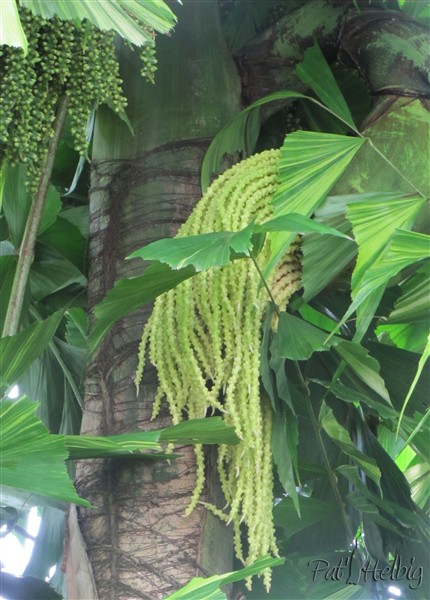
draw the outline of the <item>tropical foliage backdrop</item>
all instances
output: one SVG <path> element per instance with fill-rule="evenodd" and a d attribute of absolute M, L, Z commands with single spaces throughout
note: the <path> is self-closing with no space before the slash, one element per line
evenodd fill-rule
<path fill-rule="evenodd" d="M 277 599 L 316 598 L 387 598 L 393 584 L 405 599 L 430 597 L 428 568 L 429 454 L 428 404 L 429 308 L 429 175 L 428 171 L 429 85 L 421 76 L 429 66 L 425 3 L 370 3 L 370 20 L 393 10 L 402 28 L 396 37 L 388 30 L 368 35 L 357 50 L 352 36 L 343 42 L 344 60 L 329 65 L 315 38 L 294 71 L 300 86 L 262 95 L 233 116 L 212 139 L 201 166 L 202 196 L 216 176 L 233 163 L 273 147 L 279 148 L 277 187 L 272 199 L 272 219 L 250 221 L 243 228 L 167 238 L 139 247 L 126 258 L 144 260 L 138 276 L 120 278 L 92 310 L 87 311 L 88 241 L 89 234 L 88 195 L 94 118 L 103 103 L 101 123 L 121 119 L 126 129 L 133 130 L 116 78 L 103 93 L 88 89 L 80 92 L 91 96 L 83 112 L 77 112 L 77 76 L 70 65 L 56 71 L 52 64 L 78 38 L 85 66 L 86 49 L 99 30 L 111 36 L 113 58 L 120 43 L 142 54 L 143 75 L 152 81 L 156 66 L 156 35 L 173 35 L 177 11 L 160 1 L 56 2 L 21 0 L 1 3 L 2 147 L 0 237 L 1 401 L 0 406 L 1 532 L 25 540 L 28 513 L 35 505 L 43 516 L 31 559 L 22 579 L 1 571 L 4 598 L 29 597 L 40 586 L 39 598 L 66 597 L 63 563 L 64 518 L 68 503 L 92 507 L 73 487 L 77 459 L 176 461 L 180 444 L 237 446 L 241 436 L 218 414 L 153 430 L 102 436 L 79 435 L 84 404 L 84 372 L 115 323 L 184 282 L 246 260 L 258 269 L 261 289 L 269 291 L 260 336 L 260 392 L 272 411 L 271 451 L 274 477 L 273 517 L 279 557 L 262 556 L 227 573 L 194 579 L 168 598 L 225 599 L 234 585 L 236 597 Z M 268 13 L 285 2 L 221 2 L 224 32 L 231 51 L 236 53 L 254 37 Z M 284 310 L 279 309 L 267 283 L 286 250 L 300 239 L 301 285 Z M 50 93 L 50 123 L 17 97 L 28 88 L 37 90 L 39 76 Z M 390 67 L 400 69 L 387 84 L 382 84 L 373 51 L 379 44 Z M 34 48 L 32 14 L 38 19 L 38 35 L 61 45 Z M 22 115 L 43 122 L 38 140 L 19 120 Z M 270 590 L 264 588 L 262 574 L 273 568 Z M 63 23 L 70 23 L 69 42 L 61 35 Z M 21 89 L 11 76 L 22 72 Z M 58 568 L 48 584 L 45 580 L 54 565 Z M 367 65 L 358 64 L 365 46 Z M 9 397 L 18 385 L 19 399 Z M 264 265 L 258 262 L 269 247 Z M 111 151 L 106 135 L 105 155 Z M 33 94 L 34 107 L 42 99 Z"/>

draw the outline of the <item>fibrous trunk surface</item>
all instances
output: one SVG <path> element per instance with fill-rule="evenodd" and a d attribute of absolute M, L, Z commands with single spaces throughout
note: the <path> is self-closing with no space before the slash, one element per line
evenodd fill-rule
<path fill-rule="evenodd" d="M 158 238 L 174 235 L 201 196 L 200 179 L 201 163 L 210 139 L 239 108 L 239 86 L 235 68 L 228 54 L 219 27 L 217 2 L 187 4 L 182 11 L 174 36 L 158 41 L 160 67 L 155 87 L 142 83 L 138 75 L 139 57 L 132 57 L 124 50 L 123 72 L 129 104 L 128 115 L 134 129 L 134 137 L 120 120 L 100 113 L 94 146 L 90 200 L 90 259 L 89 296 L 90 308 L 100 301 L 118 278 L 142 273 L 142 261 L 124 261 L 134 250 Z M 77 465 L 77 484 L 80 494 L 92 502 L 95 508 L 79 512 L 79 523 L 86 544 L 99 598 L 104 600 L 161 599 L 195 576 L 232 570 L 232 543 L 221 543 L 219 537 L 229 538 L 226 528 L 199 507 L 188 517 L 183 517 L 195 484 L 195 456 L 192 448 L 178 448 L 181 457 L 173 461 L 90 461 Z M 163 427 L 171 423 L 166 410 L 152 423 L 150 418 L 156 385 L 155 369 L 147 368 L 138 398 L 133 382 L 137 361 L 137 351 L 144 323 L 151 311 L 149 306 L 119 322 L 104 341 L 88 370 L 82 433 L 101 435 Z"/>

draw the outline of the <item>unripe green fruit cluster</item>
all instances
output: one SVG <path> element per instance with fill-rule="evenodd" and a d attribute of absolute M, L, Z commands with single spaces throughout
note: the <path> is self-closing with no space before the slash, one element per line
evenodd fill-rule
<path fill-rule="evenodd" d="M 63 21 L 57 17 L 46 20 L 34 15 L 28 10 L 20 7 L 19 12 L 24 31 L 28 40 L 28 52 L 25 56 L 22 49 L 4 45 L 0 47 L 0 158 L 12 165 L 21 162 L 27 165 L 27 186 L 31 192 L 36 188 L 46 156 L 49 143 L 53 133 L 52 128 L 59 99 L 65 94 L 69 97 L 69 115 L 74 147 L 82 155 L 86 155 L 88 146 L 87 133 L 87 122 L 93 108 L 106 101 L 117 112 L 123 111 L 126 106 L 115 51 L 114 32 L 102 32 L 86 21 L 77 25 L 69 21 Z"/>
<path fill-rule="evenodd" d="M 141 56 L 142 67 L 141 68 L 141 76 L 149 82 L 154 84 L 156 69 L 157 71 L 157 62 L 155 46 L 155 42 L 150 42 L 144 46 L 140 56 Z"/>

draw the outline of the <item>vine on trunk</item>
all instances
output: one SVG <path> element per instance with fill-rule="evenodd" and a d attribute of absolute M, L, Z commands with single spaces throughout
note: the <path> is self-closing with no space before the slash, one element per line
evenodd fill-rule
<path fill-rule="evenodd" d="M 202 272 L 156 299 L 153 312 L 144 330 L 140 348 L 136 384 L 140 382 L 144 369 L 146 348 L 149 347 L 149 360 L 157 367 L 159 385 L 153 408 L 153 417 L 157 416 L 163 398 L 167 400 L 174 424 L 185 418 L 200 418 L 215 411 L 221 412 L 228 423 L 234 425 L 241 442 L 236 446 L 220 446 L 218 452 L 218 471 L 227 506 L 221 508 L 205 503 L 206 507 L 227 522 L 233 522 L 235 553 L 246 565 L 269 553 L 277 554 L 272 514 L 273 494 L 271 442 L 272 410 L 269 401 L 260 395 L 260 338 L 262 321 L 268 298 L 255 265 L 249 260 L 240 260 L 220 269 Z M 244 160 L 221 175 L 209 188 L 177 235 L 186 236 L 223 230 L 236 231 L 244 227 L 253 219 L 264 221 L 273 215 L 271 200 L 278 184 L 278 150 L 269 150 Z M 284 310 L 293 293 L 299 289 L 301 272 L 297 244 L 293 244 L 268 282 L 277 305 Z M 197 447 L 197 477 L 196 486 L 188 510 L 189 514 L 197 504 L 203 489 L 205 474 L 202 448 Z M 263 265 L 269 258 L 269 248 L 266 244 L 258 258 Z M 244 526 L 248 544 L 246 556 L 241 544 L 241 530 Z M 265 585 L 270 586 L 270 571 L 265 573 Z"/>

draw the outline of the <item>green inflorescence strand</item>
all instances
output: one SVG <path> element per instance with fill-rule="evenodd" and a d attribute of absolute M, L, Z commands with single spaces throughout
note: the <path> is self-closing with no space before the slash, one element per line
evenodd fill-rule
<path fill-rule="evenodd" d="M 219 446 L 217 464 L 220 482 L 227 504 L 223 507 L 202 503 L 217 516 L 233 524 L 235 553 L 246 565 L 267 553 L 277 554 L 272 513 L 273 491 L 271 444 L 272 410 L 268 399 L 260 396 L 260 341 L 262 321 L 269 297 L 251 260 L 238 260 L 223 268 L 202 272 L 159 297 L 144 331 L 140 348 L 136 382 L 138 387 L 144 368 L 146 348 L 149 348 L 149 360 L 157 367 L 159 385 L 152 416 L 157 416 L 162 399 L 167 400 L 174 423 L 184 418 L 202 417 L 217 410 L 222 413 L 226 422 L 233 425 L 241 441 L 237 446 Z M 223 230 L 238 231 L 252 221 L 263 222 L 273 216 L 272 199 L 278 185 L 278 149 L 260 153 L 237 164 L 214 181 L 178 233 L 180 237 Z M 284 310 L 292 294 L 299 289 L 301 271 L 297 243 L 291 246 L 280 265 L 268 282 L 275 300 Z M 196 485 L 187 513 L 191 512 L 198 503 L 204 488 L 204 467 L 202 450 L 198 447 Z M 268 261 L 270 248 L 266 245 L 257 258 L 262 267 Z M 241 539 L 243 532 L 247 535 L 247 554 L 245 557 Z M 271 573 L 264 573 L 265 584 L 269 588 Z"/>

